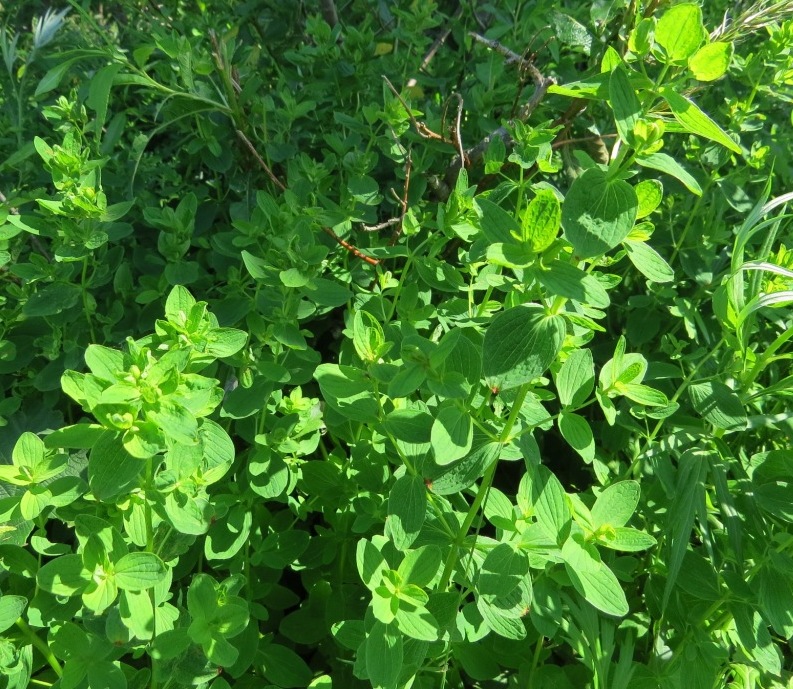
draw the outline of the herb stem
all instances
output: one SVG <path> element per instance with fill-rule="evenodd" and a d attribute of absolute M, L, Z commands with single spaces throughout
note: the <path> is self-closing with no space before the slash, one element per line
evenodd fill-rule
<path fill-rule="evenodd" d="M 445 564 L 443 572 L 438 587 L 438 591 L 444 591 L 448 587 L 452 573 L 458 558 L 458 552 L 482 505 L 488 493 L 494 479 L 499 460 L 498 456 L 486 470 L 479 488 L 461 526 Z M 530 384 L 524 384 L 519 390 L 514 401 L 510 415 L 497 441 L 503 445 L 509 441 L 511 433 L 530 388 Z"/>
<path fill-rule="evenodd" d="M 83 306 L 84 312 L 88 325 L 92 343 L 97 341 L 89 305 L 89 293 L 87 284 L 88 260 L 88 256 L 84 256 L 82 264 L 81 286 Z"/>
<path fill-rule="evenodd" d="M 59 678 L 63 676 L 63 668 L 48 646 L 21 617 L 16 620 L 16 625 L 23 633 L 28 641 L 35 647 L 36 647 Z"/>
<path fill-rule="evenodd" d="M 681 383 L 677 390 L 669 401 L 674 404 L 689 386 L 691 382 L 705 363 L 719 351 L 725 341 L 723 337 L 696 365 Z M 660 419 L 646 439 L 644 446 L 636 455 L 628 468 L 622 475 L 620 480 L 623 480 L 633 474 L 641 459 L 646 453 L 663 426 L 665 419 Z"/>
<path fill-rule="evenodd" d="M 154 471 L 154 465 L 153 458 L 149 457 L 146 461 L 146 484 L 144 510 L 144 515 L 146 534 L 146 548 L 148 552 L 154 553 L 154 535 L 153 522 L 150 493 L 153 491 Z M 157 606 L 155 598 L 154 588 L 148 590 L 154 618 L 151 643 L 153 644 L 156 639 L 156 616 Z M 157 662 L 154 656 L 150 654 L 151 672 L 150 689 L 157 689 L 158 685 L 157 670 Z"/>

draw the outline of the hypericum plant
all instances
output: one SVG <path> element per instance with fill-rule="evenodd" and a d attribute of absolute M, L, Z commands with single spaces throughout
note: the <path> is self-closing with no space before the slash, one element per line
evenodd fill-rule
<path fill-rule="evenodd" d="M 759 2 L 734 13 L 726 2 L 520 3 L 348 3 L 235 5 L 209 0 L 199 5 L 114 3 L 48 15 L 33 36 L 5 31 L 0 170 L 0 376 L 0 660 L 0 689 L 36 685 L 84 688 L 444 689 L 448 688 L 781 689 L 789 683 L 793 610 L 789 431 L 791 258 L 787 239 L 790 119 L 784 108 L 791 51 L 790 3 Z M 3 10 L 6 26 L 27 27 L 34 5 Z M 58 26 L 69 39 L 38 53 Z"/>

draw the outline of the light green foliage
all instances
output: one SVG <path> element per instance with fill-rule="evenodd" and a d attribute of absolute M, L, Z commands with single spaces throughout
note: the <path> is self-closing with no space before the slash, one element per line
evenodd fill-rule
<path fill-rule="evenodd" d="M 783 689 L 791 684 L 793 476 L 790 430 L 793 257 L 790 240 L 793 8 L 789 2 L 426 3 L 363 2 L 139 3 L 125 1 L 42 11 L 38 3 L 8 3 L 0 11 L 0 279 L 0 689 L 47 686 L 69 689 L 368 689 L 690 689 Z"/>

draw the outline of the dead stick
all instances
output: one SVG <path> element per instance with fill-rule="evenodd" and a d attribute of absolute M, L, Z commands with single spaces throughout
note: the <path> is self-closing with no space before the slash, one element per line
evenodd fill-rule
<path fill-rule="evenodd" d="M 336 241 L 341 246 L 360 259 L 373 266 L 379 265 L 380 261 L 373 257 L 368 256 L 360 251 L 360 250 L 340 237 L 330 228 L 322 226 L 322 230 Z"/>
<path fill-rule="evenodd" d="M 338 15 L 334 0 L 320 0 L 321 14 L 330 27 L 333 28 L 339 23 Z"/>
<path fill-rule="evenodd" d="M 389 79 L 384 74 L 382 77 L 392 92 L 406 111 L 411 122 L 419 135 L 425 138 L 443 141 L 446 142 L 444 137 L 432 131 L 423 123 L 419 123 L 414 116 L 411 110 L 400 94 L 395 88 Z"/>
<path fill-rule="evenodd" d="M 463 8 L 462 3 L 451 18 L 448 25 L 437 37 L 424 57 L 418 71 L 423 72 L 427 67 L 439 49 L 445 42 L 452 30 L 453 25 L 462 15 Z M 414 87 L 417 83 L 417 79 L 414 77 L 407 82 L 408 89 Z"/>
<path fill-rule="evenodd" d="M 286 186 L 278 179 L 270 168 L 247 137 L 241 130 L 237 129 L 236 134 L 243 142 L 275 185 L 282 191 L 286 191 Z"/>
<path fill-rule="evenodd" d="M 238 137 L 242 140 L 273 182 L 283 193 L 287 190 L 284 184 L 277 178 L 250 141 L 241 130 L 236 130 Z M 374 266 L 379 265 L 379 260 L 364 254 L 358 249 L 338 236 L 332 229 L 326 227 L 322 227 L 323 231 L 333 238 L 338 244 L 357 257 Z"/>
<path fill-rule="evenodd" d="M 478 144 L 464 152 L 470 164 L 481 159 L 492 141 L 500 137 L 506 146 L 512 145 L 513 140 L 508 128 L 514 125 L 516 121 L 522 121 L 528 118 L 544 97 L 549 87 L 557 82 L 551 77 L 543 77 L 539 70 L 533 68 L 536 73 L 535 84 L 535 89 L 528 101 L 521 108 L 517 117 L 509 121 L 506 126 L 500 127 L 485 137 Z M 458 154 L 451 163 L 446 175 L 446 182 L 450 187 L 454 185 L 459 171 L 464 163 L 464 158 Z"/>
<path fill-rule="evenodd" d="M 405 183 L 403 189 L 403 195 L 400 202 L 401 208 L 401 213 L 399 217 L 398 222 L 390 240 L 389 245 L 391 246 L 395 245 L 403 229 L 404 219 L 408 209 L 408 197 L 411 177 L 412 161 L 411 150 L 408 149 L 406 158 L 405 169 Z"/>

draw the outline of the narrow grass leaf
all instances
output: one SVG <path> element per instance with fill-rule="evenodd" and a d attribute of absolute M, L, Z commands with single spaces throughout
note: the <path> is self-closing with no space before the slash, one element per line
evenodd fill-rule
<path fill-rule="evenodd" d="M 709 451 L 689 450 L 682 454 L 678 462 L 676 491 L 668 511 L 669 516 L 664 533 L 667 546 L 667 577 L 663 595 L 662 607 L 666 608 L 671 594 L 677 581 L 688 545 L 696 514 L 703 506 L 705 495 L 705 480 L 709 471 Z"/>

